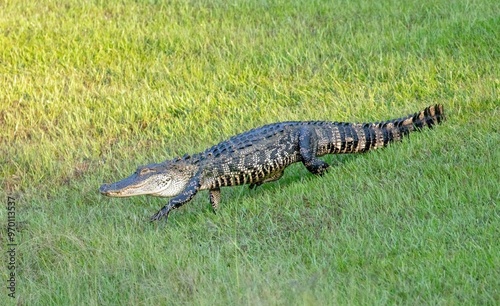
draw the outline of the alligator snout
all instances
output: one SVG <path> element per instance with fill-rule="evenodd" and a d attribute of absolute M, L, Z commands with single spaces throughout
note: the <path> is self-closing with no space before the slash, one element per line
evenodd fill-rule
<path fill-rule="evenodd" d="M 99 191 L 100 193 L 104 195 L 108 195 L 109 194 L 110 184 L 104 184 L 100 186 Z"/>
<path fill-rule="evenodd" d="M 113 197 L 118 197 L 122 196 L 122 190 L 118 188 L 117 189 L 116 183 L 111 183 L 113 184 L 104 184 L 100 186 L 99 191 L 101 194 L 106 196 Z"/>
<path fill-rule="evenodd" d="M 130 177 L 114 183 L 108 184 L 102 184 L 99 189 L 100 193 L 106 196 L 113 197 L 124 197 L 133 195 L 135 194 L 130 194 L 130 191 L 135 189 L 133 188 L 136 187 L 133 183 L 134 183 L 133 177 Z"/>

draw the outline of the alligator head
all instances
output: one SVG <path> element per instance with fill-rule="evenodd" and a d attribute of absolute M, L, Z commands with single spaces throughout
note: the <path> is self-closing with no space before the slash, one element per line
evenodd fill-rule
<path fill-rule="evenodd" d="M 99 190 L 101 194 L 112 197 L 127 197 L 139 195 L 150 195 L 164 197 L 170 197 L 178 195 L 184 189 L 191 178 L 195 173 L 198 167 L 181 159 L 175 159 L 156 164 L 151 164 L 139 167 L 131 176 L 117 182 L 110 184 L 103 184 Z"/>

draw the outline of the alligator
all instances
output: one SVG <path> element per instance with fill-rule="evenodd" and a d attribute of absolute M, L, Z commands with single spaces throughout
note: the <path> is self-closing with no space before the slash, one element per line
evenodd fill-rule
<path fill-rule="evenodd" d="M 391 142 L 400 140 L 411 132 L 427 127 L 431 128 L 445 119 L 443 106 L 438 104 L 406 117 L 381 122 L 367 123 L 358 123 L 315 121 L 291 121 L 275 123 L 262 126 L 232 137 L 199 153 L 138 167 L 131 176 L 111 184 L 103 184 L 100 188 L 100 193 L 112 197 L 127 197 L 139 195 L 148 195 L 171 198 L 166 205 L 150 218 L 151 221 L 167 219 L 170 212 L 188 202 L 201 190 L 209 190 L 209 198 L 214 213 L 217 211 L 221 196 L 221 187 L 249 184 L 250 189 L 281 178 L 286 167 L 300 161 L 312 174 L 321 175 L 327 171 L 329 164 L 317 158 L 326 154 L 361 153 L 387 146 Z"/>

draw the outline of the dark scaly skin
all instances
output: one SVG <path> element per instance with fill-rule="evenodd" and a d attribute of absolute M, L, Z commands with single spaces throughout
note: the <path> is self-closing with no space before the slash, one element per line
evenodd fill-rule
<path fill-rule="evenodd" d="M 219 203 L 221 187 L 249 184 L 251 189 L 264 183 L 279 179 L 286 167 L 295 162 L 302 162 L 311 173 L 322 176 L 329 167 L 327 163 L 317 158 L 326 154 L 360 153 L 387 146 L 391 142 L 400 140 L 411 132 L 426 127 L 430 128 L 444 120 L 443 105 L 435 105 L 409 116 L 378 123 L 366 123 L 362 124 L 352 123 L 317 121 L 292 121 L 269 124 L 232 137 L 200 153 L 141 167 L 132 176 L 110 185 L 101 185 L 100 192 L 109 196 L 131 196 L 139 194 L 148 194 L 160 196 L 173 196 L 164 207 L 151 217 L 152 221 L 167 217 L 170 212 L 191 200 L 199 190 L 209 190 L 210 200 L 215 213 Z M 162 189 L 167 191 L 157 191 Z"/>

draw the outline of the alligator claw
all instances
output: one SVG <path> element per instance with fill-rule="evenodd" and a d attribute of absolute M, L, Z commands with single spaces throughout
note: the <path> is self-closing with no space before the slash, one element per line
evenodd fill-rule
<path fill-rule="evenodd" d="M 160 210 L 150 218 L 150 222 L 158 221 L 162 219 L 164 217 L 166 222 L 168 218 L 169 211 L 164 212 L 164 209 L 162 209 Z"/>

